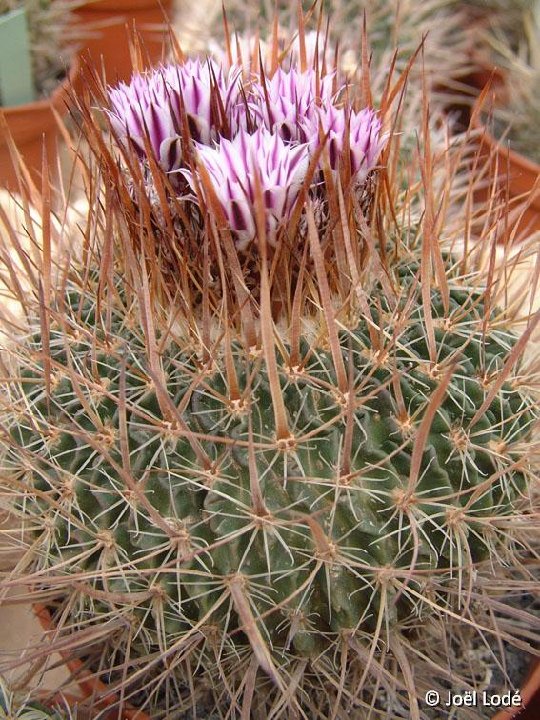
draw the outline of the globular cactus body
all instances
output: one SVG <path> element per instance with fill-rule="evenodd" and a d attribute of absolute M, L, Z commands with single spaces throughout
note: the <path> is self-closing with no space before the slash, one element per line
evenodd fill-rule
<path fill-rule="evenodd" d="M 484 307 L 480 294 L 452 288 L 446 312 L 439 291 L 432 292 L 437 362 L 430 361 L 425 319 L 420 305 L 403 316 L 415 269 L 405 264 L 395 276 L 401 298 L 393 324 L 387 299 L 380 289 L 371 293 L 372 320 L 392 329 L 393 347 L 375 353 L 365 317 L 337 334 L 347 387 L 341 387 L 326 335 L 301 336 L 294 365 L 291 345 L 285 339 L 269 366 L 263 352 L 251 354 L 237 341 L 204 367 L 197 355 L 170 337 L 164 340 L 160 356 L 161 381 L 150 368 L 145 340 L 129 321 L 128 309 L 113 306 L 109 330 L 104 333 L 95 298 L 68 293 L 62 311 L 65 320 L 50 329 L 50 391 L 41 358 L 42 340 L 36 335 L 29 344 L 11 429 L 10 467 L 24 472 L 28 490 L 24 508 L 38 527 L 45 523 L 39 565 L 43 569 L 66 565 L 90 578 L 90 588 L 77 596 L 79 619 L 122 612 L 135 624 L 130 653 L 137 658 L 157 650 L 168 653 L 197 627 L 214 630 L 238 654 L 259 642 L 245 629 L 250 617 L 275 663 L 280 656 L 316 658 L 344 635 L 375 630 L 380 612 L 390 626 L 432 613 L 430 584 L 450 582 L 457 568 L 498 551 L 491 521 L 508 519 L 526 485 L 526 469 L 515 468 L 514 453 L 529 437 L 536 414 L 531 401 L 506 382 L 482 410 L 491 387 L 489 378 L 500 373 L 514 341 L 502 331 L 483 338 Z M 449 374 L 448 388 L 435 410 L 418 456 L 418 436 L 444 374 Z M 280 438 L 278 404 L 290 434 Z M 280 381 L 277 399 L 269 375 L 275 370 Z M 160 382 L 168 400 L 160 404 Z"/>

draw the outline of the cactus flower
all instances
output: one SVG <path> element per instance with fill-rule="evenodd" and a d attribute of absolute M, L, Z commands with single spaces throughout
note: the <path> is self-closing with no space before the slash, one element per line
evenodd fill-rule
<path fill-rule="evenodd" d="M 275 234 L 280 224 L 287 221 L 310 163 L 307 144 L 288 144 L 277 134 L 269 132 L 266 128 L 260 128 L 252 134 L 243 129 L 231 140 L 223 139 L 214 148 L 197 143 L 199 162 L 203 164 L 208 172 L 215 192 L 235 235 L 238 249 L 244 250 L 256 234 L 255 205 L 256 201 L 255 178 L 258 172 L 264 203 L 269 244 L 275 243 Z M 189 171 L 183 171 L 193 187 L 193 173 Z"/>
<path fill-rule="evenodd" d="M 217 133 L 221 131 L 222 122 L 229 123 L 235 107 L 241 102 L 241 68 L 234 66 L 224 73 L 223 67 L 209 58 L 203 62 L 198 59 L 191 59 L 180 65 L 169 65 L 164 70 L 164 78 L 168 88 L 172 88 L 175 107 L 174 111 L 180 117 L 182 102 L 185 108 L 192 136 L 195 141 L 208 144 L 217 137 Z M 219 118 L 220 104 L 226 116 Z"/>
<path fill-rule="evenodd" d="M 184 110 L 192 137 L 198 142 L 207 143 L 216 138 L 223 121 L 228 122 L 227 114 L 233 114 L 232 106 L 239 102 L 240 92 L 238 80 L 241 70 L 233 67 L 226 75 L 218 64 L 211 60 L 203 62 L 197 59 L 187 61 L 183 64 L 163 66 L 145 74 L 134 74 L 129 84 L 121 83 L 109 92 L 111 107 L 109 114 L 113 127 L 121 141 L 129 141 L 135 148 L 142 160 L 146 155 L 145 136 L 162 168 L 167 172 L 178 169 L 181 165 L 182 149 L 182 111 Z M 226 118 L 217 117 L 220 105 L 224 107 Z"/>
<path fill-rule="evenodd" d="M 141 160 L 146 156 L 145 137 L 155 156 L 166 171 L 178 168 L 180 161 L 180 143 L 178 117 L 174 114 L 171 94 L 167 94 L 162 74 L 143 75 L 134 74 L 129 84 L 121 83 L 109 92 L 111 108 L 109 115 L 114 130 L 122 142 L 128 141 L 136 150 Z M 167 148 L 168 158 L 162 158 L 162 148 Z"/>
<path fill-rule="evenodd" d="M 313 127 L 317 124 L 317 108 L 321 103 L 330 104 L 334 94 L 334 75 L 330 74 L 321 77 L 312 69 L 302 73 L 296 69 L 284 70 L 279 67 L 272 77 L 265 80 L 265 86 L 254 85 L 253 94 L 256 101 L 250 104 L 253 113 L 269 130 L 278 132 L 284 140 L 306 143 L 310 140 Z"/>
<path fill-rule="evenodd" d="M 110 115 L 112 126 L 121 142 L 134 148 L 143 163 L 150 151 L 166 173 L 176 173 L 175 178 L 185 177 L 194 186 L 193 169 L 188 168 L 184 158 L 184 143 L 193 140 L 201 161 L 206 167 L 241 249 L 255 237 L 254 184 L 255 173 L 259 173 L 264 193 L 268 234 L 271 243 L 278 225 L 287 220 L 308 166 L 308 155 L 316 149 L 322 133 L 327 136 L 330 166 L 335 172 L 344 165 L 344 152 L 349 154 L 352 180 L 355 185 L 361 184 L 375 165 L 387 138 L 381 132 L 381 121 L 372 109 L 354 112 L 347 101 L 338 100 L 341 93 L 335 72 L 321 75 L 313 68 L 301 73 L 295 65 L 288 69 L 278 68 L 272 76 L 252 74 L 248 80 L 242 74 L 242 68 L 236 65 L 226 70 L 214 60 L 201 61 L 197 59 L 177 65 L 167 65 L 147 73 L 134 75 L 130 84 L 123 83 L 110 90 Z"/>
<path fill-rule="evenodd" d="M 351 178 L 356 185 L 364 182 L 370 170 L 374 168 L 387 140 L 387 135 L 382 133 L 382 125 L 374 110 L 370 108 L 355 112 L 346 107 L 336 107 L 331 104 L 318 109 L 315 117 L 310 118 L 310 133 L 312 150 L 318 145 L 320 136 L 320 129 L 327 138 L 327 145 L 330 168 L 337 172 L 344 161 L 344 153 L 347 148 L 347 133 L 349 151 Z"/>

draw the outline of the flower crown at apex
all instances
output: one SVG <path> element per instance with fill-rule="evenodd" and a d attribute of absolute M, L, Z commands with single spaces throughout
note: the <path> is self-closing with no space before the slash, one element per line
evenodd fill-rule
<path fill-rule="evenodd" d="M 134 150 L 145 171 L 145 176 L 151 184 L 149 153 L 167 175 L 178 197 L 209 204 L 208 189 L 200 178 L 202 166 L 233 232 L 238 250 L 244 250 L 256 236 L 256 175 L 260 182 L 270 245 L 288 220 L 314 153 L 320 153 L 319 164 L 308 181 L 310 195 L 321 202 L 321 189 L 324 185 L 323 165 L 328 164 L 332 173 L 339 174 L 346 168 L 351 190 L 360 193 L 370 172 L 376 167 L 387 140 L 381 120 L 372 108 L 356 109 L 336 70 L 326 73 L 312 67 L 301 72 L 291 55 L 290 68 L 279 67 L 273 72 L 246 72 L 241 65 L 226 66 L 212 59 L 198 59 L 162 66 L 143 74 L 134 74 L 129 84 L 122 83 L 109 89 L 110 106 L 108 113 L 113 131 L 125 149 Z"/>

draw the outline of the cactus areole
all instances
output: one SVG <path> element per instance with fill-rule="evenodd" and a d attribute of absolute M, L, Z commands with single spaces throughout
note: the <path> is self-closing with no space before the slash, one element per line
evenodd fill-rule
<path fill-rule="evenodd" d="M 140 209 L 139 225 L 126 213 L 129 238 L 115 239 L 117 259 L 104 270 L 106 247 L 30 318 L 31 333 L 16 351 L 17 381 L 9 385 L 11 409 L 3 464 L 24 489 L 17 504 L 33 537 L 36 583 L 63 596 L 57 615 L 60 631 L 70 633 L 101 623 L 112 623 L 108 661 L 118 669 L 109 676 L 154 717 L 178 717 L 185 696 L 204 704 L 205 692 L 228 708 L 249 707 L 252 687 L 262 687 L 266 717 L 332 717 L 333 707 L 356 707 L 355 694 L 376 666 L 386 686 L 385 657 L 393 656 L 406 675 L 403 647 L 431 616 L 457 612 L 460 582 L 481 563 L 502 553 L 531 479 L 524 451 L 538 412 L 518 381 L 516 338 L 498 323 L 488 298 L 461 278 L 452 258 L 431 247 L 426 261 L 426 238 L 388 229 L 385 247 L 365 210 L 367 195 L 373 208 L 374 173 L 387 139 L 378 112 L 356 104 L 334 75 L 293 68 L 247 76 L 234 67 L 228 74 L 211 61 L 188 61 L 156 70 L 111 90 L 109 114 L 123 160 L 118 182 L 126 183 L 125 207 Z M 158 304 L 157 276 L 168 267 Z M 406 680 L 397 691 L 414 695 Z"/>

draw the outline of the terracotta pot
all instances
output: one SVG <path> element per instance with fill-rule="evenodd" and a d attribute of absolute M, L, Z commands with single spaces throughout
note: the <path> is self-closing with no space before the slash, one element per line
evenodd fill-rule
<path fill-rule="evenodd" d="M 152 720 L 145 712 L 132 707 L 127 703 L 123 703 L 120 716 L 118 706 L 120 701 L 116 695 L 110 692 L 106 684 L 91 674 L 84 666 L 81 660 L 71 657 L 67 651 L 58 651 L 70 672 L 73 679 L 79 687 L 84 698 L 92 698 L 94 709 L 105 710 L 110 706 L 115 706 L 109 713 L 100 716 L 104 720 Z M 33 609 L 36 616 L 45 631 L 54 630 L 51 614 L 46 606 L 42 604 L 34 604 Z"/>
<path fill-rule="evenodd" d="M 30 173 L 32 179 L 39 189 L 42 169 L 43 144 L 46 148 L 51 178 L 54 183 L 58 178 L 58 143 L 60 139 L 60 133 L 53 109 L 61 116 L 67 115 L 70 87 L 75 83 L 79 72 L 79 61 L 75 57 L 68 77 L 60 84 L 49 98 L 13 107 L 0 107 L 11 135 Z M 0 125 L 0 185 L 14 191 L 19 187 L 5 132 Z"/>
<path fill-rule="evenodd" d="M 538 720 L 540 717 L 540 662 L 537 662 L 532 669 L 528 677 L 525 681 L 521 689 L 520 694 L 522 703 L 522 707 L 505 708 L 496 713 L 492 720 Z"/>
<path fill-rule="evenodd" d="M 75 11 L 76 22 L 79 29 L 81 49 L 80 54 L 83 61 L 94 63 L 101 75 L 101 68 L 104 67 L 107 81 L 112 83 L 118 80 L 128 80 L 133 70 L 133 65 L 130 52 L 130 42 L 134 27 L 141 39 L 143 67 L 148 67 L 161 62 L 167 43 L 167 24 L 172 14 L 172 0 L 164 0 L 160 3 L 156 0 L 99 0 L 95 2 L 88 2 Z"/>
<path fill-rule="evenodd" d="M 478 71 L 467 76 L 463 83 L 481 92 L 489 83 L 490 90 L 481 101 L 482 107 L 477 104 L 473 112 L 468 106 L 468 113 L 472 128 L 475 132 L 472 141 L 476 148 L 480 164 L 487 163 L 488 173 L 484 181 L 475 188 L 474 199 L 479 204 L 488 204 L 494 185 L 502 202 L 508 201 L 508 215 L 500 222 L 498 241 L 504 243 L 511 241 L 516 242 L 540 230 L 540 187 L 533 190 L 535 184 L 540 175 L 540 166 L 517 152 L 509 149 L 505 142 L 498 142 L 481 120 L 481 111 L 496 105 L 506 104 L 508 97 L 505 76 L 495 68 Z M 461 117 L 466 119 L 467 111 Z"/>
<path fill-rule="evenodd" d="M 487 161 L 491 177 L 496 177 L 497 189 L 502 200 L 508 197 L 508 218 L 500 226 L 499 242 L 519 241 L 540 229 L 540 187 L 534 188 L 536 182 L 540 175 L 540 166 L 518 153 L 498 142 L 485 127 L 479 127 L 480 135 L 475 141 L 479 151 L 479 157 Z M 475 198 L 477 202 L 488 203 L 491 191 L 488 185 L 475 190 Z"/>

